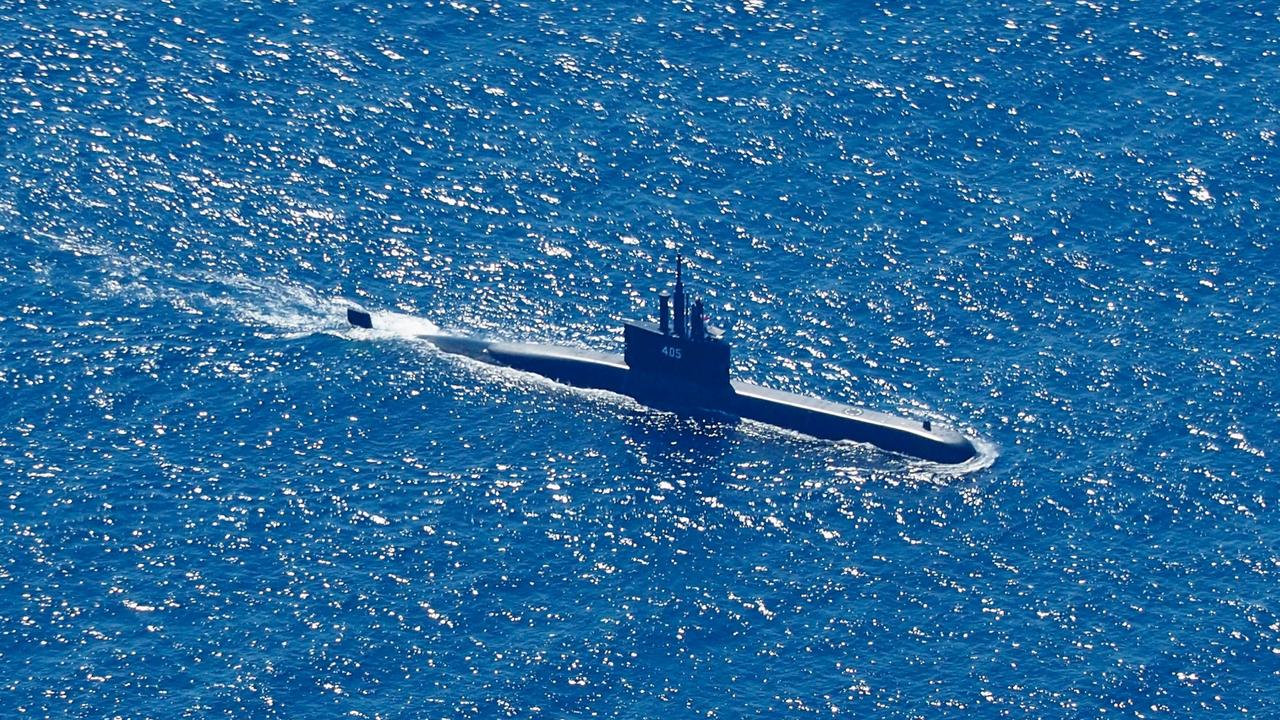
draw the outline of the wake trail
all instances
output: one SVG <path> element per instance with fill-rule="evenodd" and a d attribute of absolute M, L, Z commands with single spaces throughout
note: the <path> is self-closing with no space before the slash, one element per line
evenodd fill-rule
<path fill-rule="evenodd" d="M 354 328 L 346 321 L 347 308 L 363 309 L 360 303 L 340 295 L 328 295 L 306 285 L 287 280 L 271 278 L 257 278 L 241 274 L 227 276 L 213 274 L 205 280 L 216 286 L 210 290 L 197 290 L 191 298 L 229 314 L 233 314 L 257 329 L 255 334 L 265 339 L 295 340 L 322 333 L 354 341 L 399 339 L 412 340 L 439 334 L 438 326 L 426 318 L 405 313 L 386 311 L 372 311 L 374 330 Z M 224 292 L 217 291 L 219 285 L 223 286 Z"/>
<path fill-rule="evenodd" d="M 372 312 L 374 331 L 359 330 L 350 326 L 346 319 L 347 307 L 361 308 L 361 303 L 338 294 L 329 294 L 304 283 L 281 277 L 261 277 L 242 272 L 178 268 L 145 256 L 123 254 L 109 245 L 82 238 L 43 233 L 33 233 L 62 251 L 93 259 L 103 275 L 87 288 L 91 296 L 120 298 L 143 305 L 162 303 L 185 315 L 231 318 L 252 328 L 255 335 L 264 339 L 295 340 L 319 334 L 326 334 L 353 340 L 418 339 L 439 334 L 439 326 L 425 318 L 405 313 L 382 311 Z"/>
<path fill-rule="evenodd" d="M 365 309 L 358 302 L 339 295 L 326 295 L 309 286 L 287 280 L 253 277 L 239 274 L 231 276 L 213 276 L 213 282 L 223 284 L 233 291 L 223 294 L 204 294 L 205 301 L 235 313 L 260 327 L 258 335 L 265 338 L 298 339 L 317 334 L 328 334 L 350 340 L 414 340 L 439 334 L 438 326 L 426 318 L 405 313 L 386 311 L 371 311 L 373 330 L 354 328 L 346 321 L 347 308 Z"/>

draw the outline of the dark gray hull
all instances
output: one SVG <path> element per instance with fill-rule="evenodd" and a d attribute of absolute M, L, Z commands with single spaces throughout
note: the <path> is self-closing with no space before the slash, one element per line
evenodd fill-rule
<path fill-rule="evenodd" d="M 457 336 L 431 335 L 422 337 L 444 351 L 488 363 L 531 372 L 571 386 L 607 390 L 625 394 L 648 404 L 707 408 L 820 438 L 868 443 L 885 450 L 940 463 L 962 463 L 977 456 L 973 442 L 949 428 L 927 427 L 922 422 L 735 381 L 717 390 L 631 369 L 620 355 L 553 345 L 504 343 Z"/>

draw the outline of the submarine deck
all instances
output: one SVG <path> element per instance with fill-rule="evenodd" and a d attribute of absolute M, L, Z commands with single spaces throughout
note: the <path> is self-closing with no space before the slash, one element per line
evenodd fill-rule
<path fill-rule="evenodd" d="M 881 448 L 937 462 L 958 463 L 972 459 L 978 453 L 971 441 L 955 430 L 944 427 L 929 427 L 922 422 L 849 405 L 735 381 L 731 383 L 734 391 L 731 410 L 738 415 L 824 439 L 867 442 Z"/>
<path fill-rule="evenodd" d="M 738 397 L 750 400 L 758 400 L 837 417 L 872 422 L 878 425 L 889 426 L 908 432 L 918 432 L 923 435 L 936 434 L 936 431 L 925 431 L 922 423 L 902 417 L 836 402 L 732 380 L 731 384 Z"/>
<path fill-rule="evenodd" d="M 426 338 L 445 352 L 460 354 L 477 360 L 535 373 L 572 386 L 603 389 L 639 398 L 652 396 L 655 388 L 667 387 L 660 397 L 684 397 L 684 401 L 823 439 L 866 442 L 887 450 L 945 463 L 965 462 L 977 454 L 970 440 L 948 427 L 928 427 L 922 422 L 849 405 L 732 380 L 723 392 L 701 392 L 695 387 L 682 385 L 678 380 L 630 369 L 622 355 L 566 346 L 497 342 L 458 336 L 439 335 Z"/>

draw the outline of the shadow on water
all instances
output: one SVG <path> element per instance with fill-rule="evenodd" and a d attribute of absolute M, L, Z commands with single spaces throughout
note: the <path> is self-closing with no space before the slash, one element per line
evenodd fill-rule
<path fill-rule="evenodd" d="M 690 488 L 703 492 L 714 492 L 732 472 L 737 444 L 735 440 L 737 420 L 729 415 L 698 409 L 682 409 L 678 412 L 669 408 L 657 409 L 645 408 L 640 411 L 626 414 L 623 418 L 623 441 L 632 450 L 639 474 L 651 476 L 660 486 L 664 481 L 674 487 Z"/>

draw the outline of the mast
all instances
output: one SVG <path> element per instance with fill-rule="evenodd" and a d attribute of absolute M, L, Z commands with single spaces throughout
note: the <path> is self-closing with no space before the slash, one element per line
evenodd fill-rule
<path fill-rule="evenodd" d="M 687 336 L 686 313 L 686 301 L 682 279 L 682 256 L 678 253 L 676 259 L 676 282 L 673 296 L 674 308 L 674 320 L 675 332 L 678 337 L 683 338 Z"/>

